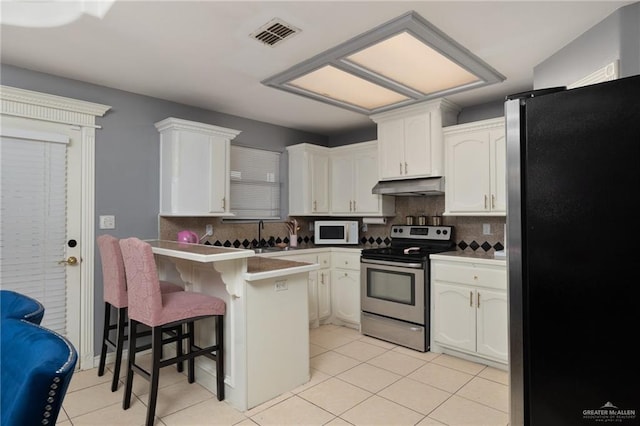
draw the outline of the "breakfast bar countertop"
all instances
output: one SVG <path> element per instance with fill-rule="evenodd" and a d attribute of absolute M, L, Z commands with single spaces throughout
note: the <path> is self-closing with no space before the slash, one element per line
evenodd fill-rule
<path fill-rule="evenodd" d="M 226 260 L 246 258 L 256 255 L 253 250 L 231 248 L 225 247 L 163 240 L 144 240 L 152 246 L 153 253 L 160 255 L 165 255 L 177 258 L 205 263 Z"/>
<path fill-rule="evenodd" d="M 243 277 L 248 281 L 252 281 L 288 275 L 312 271 L 320 268 L 320 264 L 271 258 L 267 257 L 255 256 L 249 258 L 247 264 L 247 271 Z"/>

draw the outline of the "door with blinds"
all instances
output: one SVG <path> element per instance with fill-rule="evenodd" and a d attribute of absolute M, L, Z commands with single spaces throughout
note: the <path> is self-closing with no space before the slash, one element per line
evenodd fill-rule
<path fill-rule="evenodd" d="M 40 301 L 46 307 L 42 325 L 68 337 L 76 348 L 80 348 L 80 315 L 81 209 L 81 132 L 80 127 L 24 118 L 3 116 L 1 124 L 0 171 L 0 288 L 21 292 Z"/>

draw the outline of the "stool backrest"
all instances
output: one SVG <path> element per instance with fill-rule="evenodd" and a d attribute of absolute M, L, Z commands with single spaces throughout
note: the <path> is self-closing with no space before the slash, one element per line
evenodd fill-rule
<path fill-rule="evenodd" d="M 122 308 L 127 307 L 128 303 L 127 288 L 127 283 L 122 255 L 118 239 L 110 235 L 106 234 L 97 237 L 97 243 L 101 258 L 103 279 L 103 294 L 104 301 L 109 303 L 117 308 Z"/>
<path fill-rule="evenodd" d="M 162 294 L 155 259 L 150 245 L 137 238 L 133 237 L 119 240 L 128 282 L 128 314 L 130 318 L 145 324 L 156 324 L 162 316 Z"/>

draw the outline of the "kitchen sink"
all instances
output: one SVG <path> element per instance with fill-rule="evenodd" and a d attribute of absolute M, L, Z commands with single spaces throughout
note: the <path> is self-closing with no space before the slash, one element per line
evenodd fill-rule
<path fill-rule="evenodd" d="M 278 247 L 267 247 L 253 248 L 252 250 L 257 254 L 275 252 L 287 251 L 291 250 L 295 250 L 297 248 L 292 248 L 287 246 L 282 248 Z"/>

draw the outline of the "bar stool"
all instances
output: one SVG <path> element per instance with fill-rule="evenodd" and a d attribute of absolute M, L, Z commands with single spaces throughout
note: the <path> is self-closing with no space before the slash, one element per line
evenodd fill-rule
<path fill-rule="evenodd" d="M 123 260 L 118 239 L 107 234 L 96 237 L 102 263 L 103 281 L 103 290 L 105 306 L 105 312 L 102 343 L 98 372 L 98 377 L 104 374 L 107 351 L 108 347 L 115 350 L 116 356 L 114 367 L 114 374 L 111 388 L 112 392 L 117 390 L 123 351 L 124 342 L 128 340 L 125 330 L 127 323 L 126 319 L 128 303 L 126 278 Z M 160 283 L 162 293 L 178 292 L 184 290 L 180 285 L 164 281 Z M 112 307 L 116 309 L 116 322 L 111 324 L 111 315 Z M 116 330 L 115 341 L 110 338 L 111 330 Z"/>
<path fill-rule="evenodd" d="M 224 398 L 224 358 L 223 342 L 224 316 L 226 308 L 225 302 L 220 298 L 196 292 L 185 292 L 162 293 L 157 273 L 157 268 L 151 246 L 138 238 L 127 238 L 120 241 L 128 284 L 129 325 L 130 343 L 123 408 L 128 409 L 130 405 L 134 371 L 150 382 L 146 426 L 154 425 L 160 368 L 188 360 L 188 383 L 195 382 L 195 357 L 206 356 L 216 362 L 217 399 L 221 402 Z M 163 358 L 161 352 L 163 341 L 162 336 L 165 329 L 186 324 L 187 329 L 186 338 L 188 339 L 187 352 L 171 358 Z M 136 338 L 140 324 L 151 328 L 152 340 L 151 346 L 152 356 L 152 364 L 150 373 L 136 363 Z M 215 318 L 215 344 L 205 347 L 198 347 L 194 341 L 194 321 L 207 318 Z"/>

